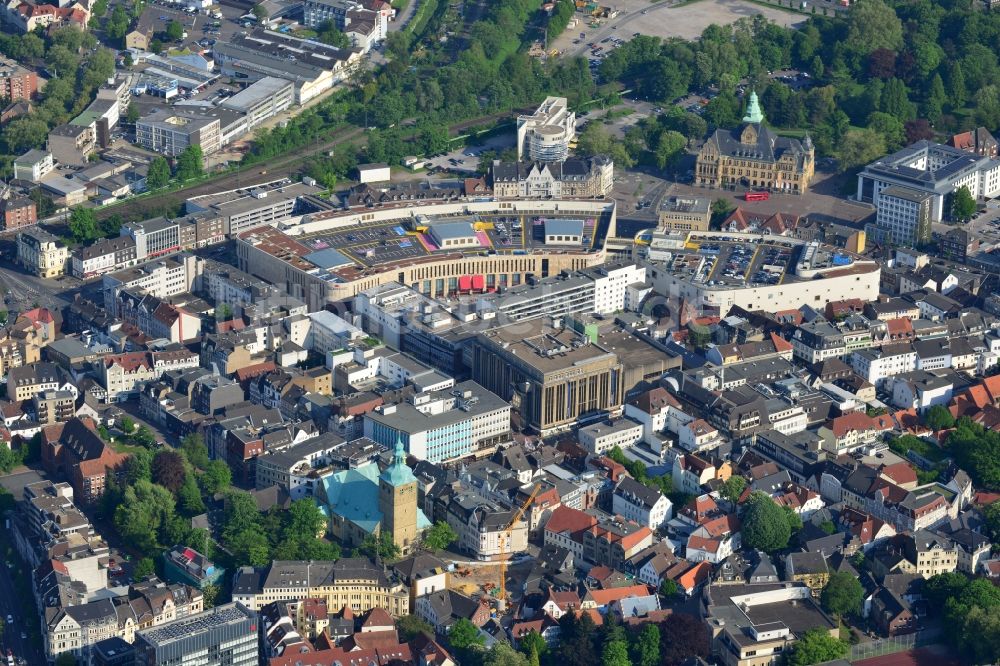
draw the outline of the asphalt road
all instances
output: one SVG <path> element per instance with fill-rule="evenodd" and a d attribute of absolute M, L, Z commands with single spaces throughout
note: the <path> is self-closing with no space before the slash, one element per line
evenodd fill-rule
<path fill-rule="evenodd" d="M 4 560 L 0 567 L 0 614 L 3 618 L 4 626 L 2 642 L 4 655 L 8 649 L 19 659 L 30 665 L 42 664 L 46 663 L 41 648 L 40 641 L 32 641 L 32 633 L 38 634 L 40 623 L 40 618 L 26 616 L 22 605 L 30 607 L 30 602 L 21 599 L 21 594 L 12 582 L 15 575 L 19 577 L 28 576 L 29 572 L 20 560 L 12 544 L 5 537 L 4 542 Z M 8 615 L 14 620 L 11 624 L 7 622 Z M 8 568 L 7 563 L 13 563 L 14 569 Z M 26 637 L 22 639 L 22 631 Z"/>

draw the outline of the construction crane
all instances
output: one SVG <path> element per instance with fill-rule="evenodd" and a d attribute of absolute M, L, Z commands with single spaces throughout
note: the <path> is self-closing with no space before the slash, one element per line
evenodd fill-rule
<path fill-rule="evenodd" d="M 497 589 L 496 597 L 501 604 L 506 601 L 506 583 L 507 563 L 504 558 L 505 552 L 505 544 L 512 539 L 512 532 L 515 525 L 521 520 L 539 492 L 541 488 L 541 484 L 536 484 L 523 504 L 518 508 L 513 517 L 504 530 L 500 535 L 498 554 L 500 567 L 499 585 Z"/>

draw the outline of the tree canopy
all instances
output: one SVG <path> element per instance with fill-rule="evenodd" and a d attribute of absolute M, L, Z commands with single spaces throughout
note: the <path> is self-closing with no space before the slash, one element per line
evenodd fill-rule
<path fill-rule="evenodd" d="M 746 501 L 746 505 L 742 518 L 742 542 L 745 547 L 761 550 L 768 553 L 772 553 L 785 548 L 788 544 L 792 531 L 784 510 L 779 506 L 765 493 L 761 491 L 754 491 Z"/>
<path fill-rule="evenodd" d="M 808 666 L 845 657 L 847 655 L 849 646 L 845 641 L 831 636 L 827 629 L 819 627 L 808 631 L 793 645 L 788 660 L 789 666 Z"/>

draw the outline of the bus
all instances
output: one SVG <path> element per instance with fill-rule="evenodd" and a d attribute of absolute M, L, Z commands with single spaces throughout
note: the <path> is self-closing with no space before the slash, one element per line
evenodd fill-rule
<path fill-rule="evenodd" d="M 747 191 L 745 194 L 745 201 L 765 201 L 769 200 L 769 192 L 765 191 Z"/>

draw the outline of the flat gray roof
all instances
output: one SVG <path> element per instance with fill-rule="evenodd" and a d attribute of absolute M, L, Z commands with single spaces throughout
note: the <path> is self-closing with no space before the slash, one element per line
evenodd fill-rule
<path fill-rule="evenodd" d="M 431 231 L 437 238 L 444 239 L 449 239 L 466 238 L 474 236 L 475 232 L 471 223 L 464 221 L 459 222 L 435 223 L 431 225 Z"/>
<path fill-rule="evenodd" d="M 546 219 L 544 224 L 546 236 L 551 235 L 568 235 L 583 236 L 584 221 L 576 219 Z"/>
<path fill-rule="evenodd" d="M 292 90 L 293 85 L 290 81 L 275 77 L 264 77 L 222 103 L 218 106 L 246 112 L 286 89 Z"/>

